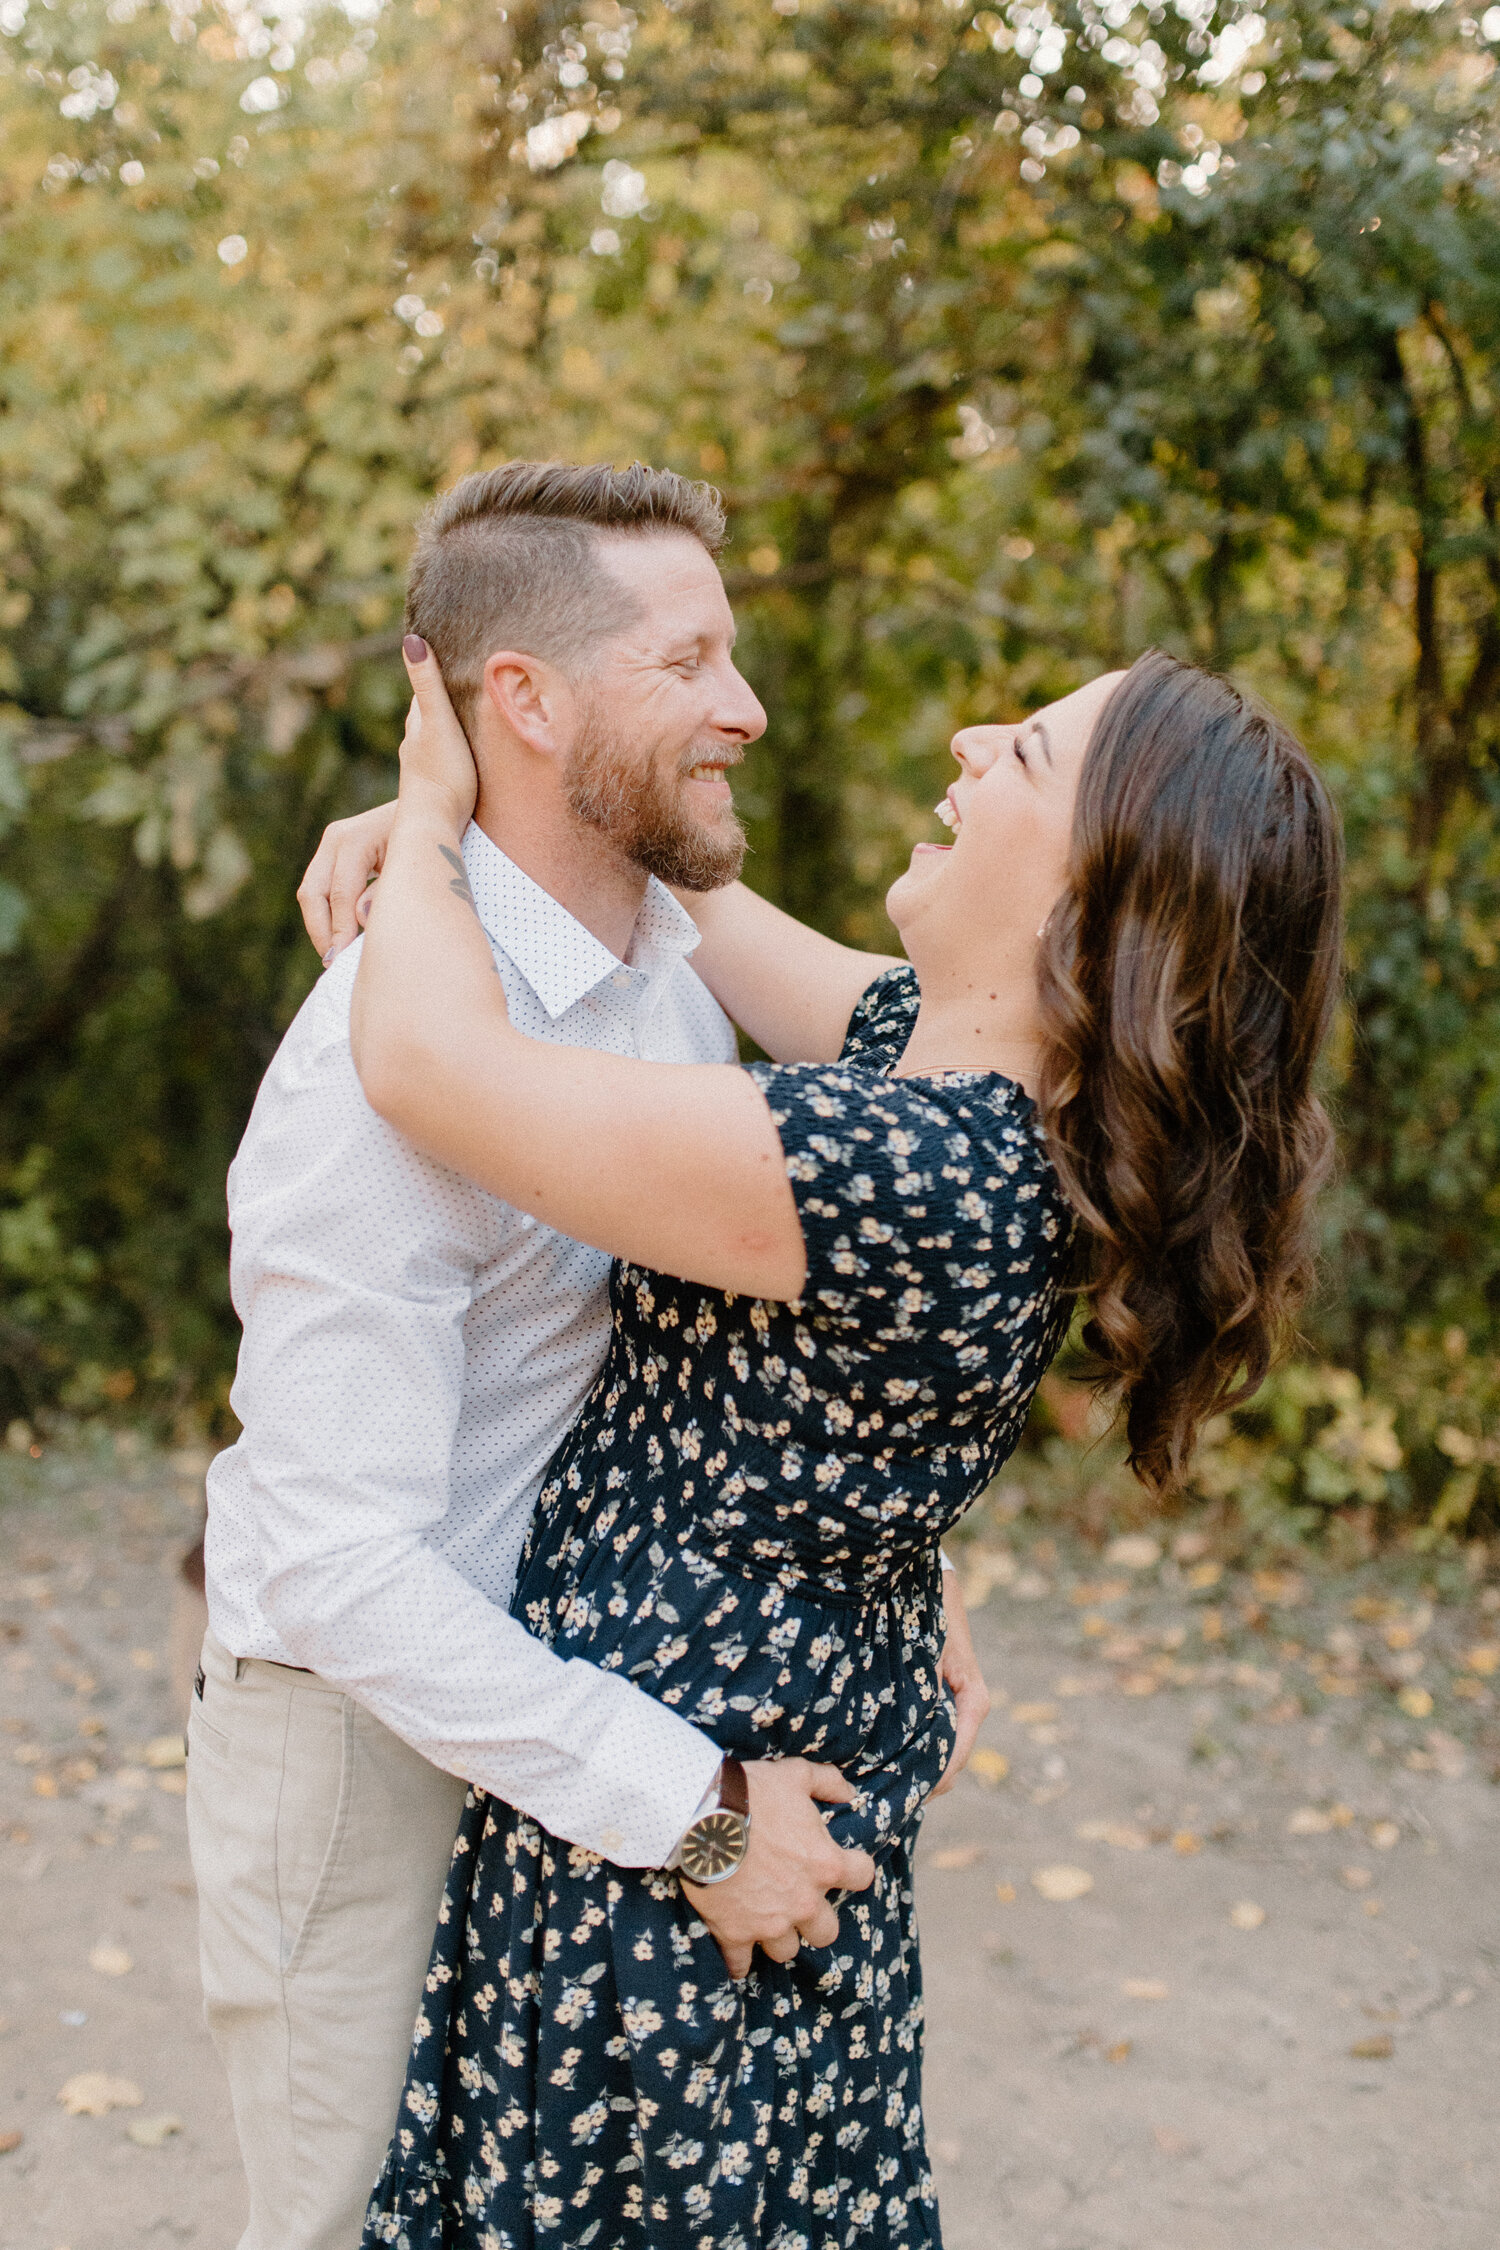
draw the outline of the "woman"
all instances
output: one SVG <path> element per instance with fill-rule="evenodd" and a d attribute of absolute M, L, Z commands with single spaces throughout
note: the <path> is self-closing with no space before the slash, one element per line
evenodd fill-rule
<path fill-rule="evenodd" d="M 628 1671 L 742 1758 L 802 1754 L 839 1766 L 860 1791 L 830 1826 L 877 1858 L 876 1884 L 844 1907 L 836 1941 L 731 1978 L 678 1873 L 616 1869 L 477 1794 L 461 1826 L 398 2125 L 368 2219 L 366 2242 L 513 2250 L 542 2237 L 603 2250 L 812 2250 L 939 2241 L 919 2107 L 920 1989 L 909 1880 L 916 1827 L 953 1735 L 941 1688 L 938 1541 L 1008 1457 L 1081 1289 L 1099 1378 L 1119 1396 L 1136 1471 L 1156 1490 L 1180 1479 L 1202 1420 L 1259 1382 L 1308 1274 L 1310 1201 L 1328 1162 L 1329 1130 L 1310 1083 L 1337 989 L 1339 844 L 1329 800 L 1296 742 L 1225 684 L 1154 654 L 1012 726 L 960 734 L 946 848 L 920 844 L 887 901 L 911 964 L 892 966 L 814 938 L 737 891 L 702 902 L 704 975 L 778 1062 L 749 1070 L 667 1068 L 521 1038 L 452 865 L 473 800 L 473 767 L 430 658 L 411 666 L 421 717 L 403 745 L 402 794 L 355 993 L 354 1055 L 372 1104 L 419 1145 L 525 1210 L 615 1254 L 613 1343 L 599 1381 L 551 1467 L 522 1563 L 515 1613 L 565 1652 Z"/>

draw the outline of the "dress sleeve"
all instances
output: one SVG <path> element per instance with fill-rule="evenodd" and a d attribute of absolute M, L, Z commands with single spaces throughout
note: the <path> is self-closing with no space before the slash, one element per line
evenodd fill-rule
<path fill-rule="evenodd" d="M 938 1086 L 883 1078 L 860 1063 L 831 1065 L 753 1065 L 781 1138 L 806 1245 L 808 1269 L 802 1300 L 809 1310 L 841 1327 L 920 1351 L 925 1337 L 934 1353 L 950 1351 L 955 1335 L 987 1317 L 1008 1298 L 1029 1299 L 1052 1264 L 1061 1224 L 1055 1186 L 1026 1096 L 1008 1081 L 988 1074 Z"/>
<path fill-rule="evenodd" d="M 839 1061 L 860 1060 L 878 1069 L 894 1063 L 903 1052 L 915 1022 L 921 997 L 915 971 L 905 962 L 883 972 L 868 985 L 853 1010 Z"/>

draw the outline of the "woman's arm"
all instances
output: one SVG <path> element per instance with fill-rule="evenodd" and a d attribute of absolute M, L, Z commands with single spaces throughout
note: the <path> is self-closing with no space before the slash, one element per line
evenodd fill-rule
<path fill-rule="evenodd" d="M 473 908 L 459 847 L 475 794 L 472 760 L 432 658 L 409 665 L 421 715 L 403 742 L 401 795 L 355 987 L 351 1030 L 355 1063 L 370 1104 L 400 1132 L 442 1162 L 547 1224 L 610 1253 L 725 1290 L 785 1299 L 797 1296 L 807 1270 L 802 1235 L 776 1128 L 756 1083 L 737 1068 L 660 1065 L 529 1040 L 511 1026 L 489 944 Z"/>
<path fill-rule="evenodd" d="M 731 1018 L 776 1061 L 833 1062 L 841 1051 L 854 1008 L 871 981 L 898 963 L 898 957 L 862 952 L 820 934 L 758 896 L 741 882 L 711 893 L 677 893 L 701 930 L 701 941 L 692 958 L 692 966 Z"/>
<path fill-rule="evenodd" d="M 897 963 L 897 957 L 862 952 L 819 934 L 738 883 L 713 893 L 677 893 L 703 933 L 691 965 L 730 1016 L 776 1061 L 832 1061 L 839 1055 L 855 1005 L 871 981 Z M 358 935 L 365 908 L 375 895 L 366 887 L 383 866 L 397 807 L 392 803 L 328 825 L 297 893 L 307 931 L 325 964 Z"/>

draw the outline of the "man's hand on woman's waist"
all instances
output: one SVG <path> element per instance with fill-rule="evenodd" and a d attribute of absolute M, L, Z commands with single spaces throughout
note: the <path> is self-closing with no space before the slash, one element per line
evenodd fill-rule
<path fill-rule="evenodd" d="M 840 1847 L 830 1836 L 817 1804 L 851 1804 L 859 1794 L 836 1768 L 799 1759 L 772 1759 L 746 1763 L 744 1768 L 750 1799 L 750 1835 L 744 1862 L 731 1878 L 704 1888 L 683 1880 L 683 1893 L 716 1940 L 732 1977 L 747 1975 L 757 1944 L 775 1961 L 791 1960 L 803 1944 L 824 1948 L 836 1939 L 839 1917 L 828 1893 L 865 1890 L 874 1880 L 875 1862 L 864 1850 Z"/>

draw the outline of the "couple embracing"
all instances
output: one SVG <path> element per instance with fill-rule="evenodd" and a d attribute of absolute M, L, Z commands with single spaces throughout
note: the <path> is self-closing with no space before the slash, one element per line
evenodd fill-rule
<path fill-rule="evenodd" d="M 299 895 L 328 967 L 269 1070 L 230 1181 L 242 1436 L 210 1472 L 207 1640 L 190 1722 L 189 1801 L 209 2020 L 228 2068 L 252 2205 L 242 2250 L 894 2250 L 941 2241 L 920 2112 L 921 2000 L 911 1866 L 923 1806 L 966 1758 L 987 1703 L 941 1540 L 1004 1464 L 1081 1296 L 1097 1379 L 1118 1400 L 1137 1473 L 1155 1490 L 1180 1479 L 1202 1421 L 1263 1374 L 1309 1277 L 1311 1205 L 1330 1151 L 1312 1080 L 1338 982 L 1340 852 L 1328 796 L 1295 739 L 1225 682 L 1153 653 L 1014 724 L 959 733 L 943 845 L 919 843 L 887 901 L 907 958 L 867 955 L 809 931 L 737 884 L 743 845 L 726 777 L 766 718 L 734 664 L 716 495 L 666 472 L 516 463 L 458 484 L 427 516 L 413 560 L 404 651 L 413 687 L 398 802 L 330 830 Z M 739 1068 L 731 1018 L 774 1060 Z M 358 944 L 356 902 L 378 868 L 377 902 Z"/>

